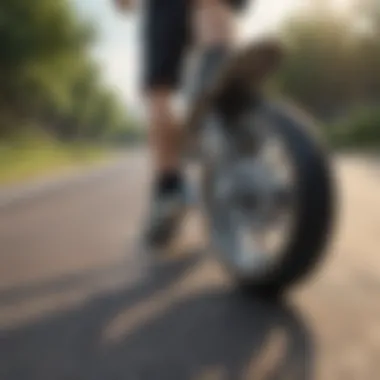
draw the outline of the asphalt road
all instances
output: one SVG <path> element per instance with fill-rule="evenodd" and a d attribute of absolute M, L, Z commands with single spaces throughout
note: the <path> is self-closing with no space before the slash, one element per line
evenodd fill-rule
<path fill-rule="evenodd" d="M 145 157 L 139 153 L 133 153 L 113 167 L 101 170 L 98 174 L 76 179 L 62 188 L 6 205 L 0 211 L 0 380 L 7 380 L 223 380 L 255 379 L 318 380 L 378 380 L 380 371 L 380 167 L 357 158 L 336 160 L 336 169 L 341 194 L 340 223 L 326 262 L 314 278 L 293 293 L 285 303 L 275 304 L 242 297 L 236 293 L 229 278 L 202 249 L 199 227 L 193 218 L 184 237 L 186 244 L 178 254 L 151 266 L 136 248 L 136 239 L 143 211 L 149 177 Z"/>

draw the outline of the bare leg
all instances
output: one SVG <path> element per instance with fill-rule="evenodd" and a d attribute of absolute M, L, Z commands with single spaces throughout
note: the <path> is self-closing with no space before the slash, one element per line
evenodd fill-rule
<path fill-rule="evenodd" d="M 172 108 L 172 99 L 173 91 L 168 88 L 151 89 L 147 95 L 148 100 L 150 131 L 150 142 L 151 150 L 153 155 L 154 169 L 155 173 L 168 173 L 179 172 L 181 168 L 181 129 Z"/>
<path fill-rule="evenodd" d="M 224 0 L 195 0 L 194 24 L 196 40 L 197 45 L 206 49 L 214 46 L 227 45 L 227 46 L 233 42 L 234 36 L 233 13 Z"/>

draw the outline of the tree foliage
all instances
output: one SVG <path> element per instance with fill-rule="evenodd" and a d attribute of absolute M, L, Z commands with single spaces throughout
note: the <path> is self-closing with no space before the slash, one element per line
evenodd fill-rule
<path fill-rule="evenodd" d="M 333 13 L 327 9 L 319 8 L 317 12 L 308 12 L 297 15 L 286 23 L 281 31 L 289 49 L 289 55 L 277 79 L 280 91 L 290 96 L 317 116 L 329 119 L 339 116 L 351 108 L 370 103 L 378 103 L 380 99 L 380 25 L 378 17 L 371 7 L 344 15 Z"/>
<path fill-rule="evenodd" d="M 69 2 L 65 0 L 2 0 L 0 6 L 0 136 L 6 136 L 21 124 L 24 119 L 31 120 L 58 137 L 67 139 L 78 138 L 101 138 L 114 128 L 120 128 L 120 125 L 128 125 L 126 112 L 118 97 L 101 83 L 98 69 L 88 53 L 90 45 L 95 38 L 95 29 L 78 18 Z"/>

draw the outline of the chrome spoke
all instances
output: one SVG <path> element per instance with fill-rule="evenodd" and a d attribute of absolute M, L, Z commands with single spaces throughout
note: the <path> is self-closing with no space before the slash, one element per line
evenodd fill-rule
<path fill-rule="evenodd" d="M 234 140 L 229 141 L 221 131 L 222 138 L 218 140 L 217 136 L 211 136 L 211 140 L 218 141 L 219 151 L 214 147 L 223 160 L 217 159 L 213 168 L 213 189 L 211 199 L 211 210 L 210 214 L 214 228 L 214 239 L 219 250 L 230 265 L 250 276 L 259 275 L 278 260 L 292 224 L 293 209 L 295 205 L 294 198 L 294 178 L 290 162 L 285 149 L 278 137 L 269 127 L 267 131 L 257 128 L 260 132 L 260 147 L 250 154 L 246 150 L 240 153 L 238 147 L 233 147 Z M 217 127 L 213 133 L 217 133 Z M 251 138 L 255 138 L 251 132 Z"/>

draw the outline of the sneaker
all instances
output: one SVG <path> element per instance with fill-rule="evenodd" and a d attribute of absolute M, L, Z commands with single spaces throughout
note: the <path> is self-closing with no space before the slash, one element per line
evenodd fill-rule
<path fill-rule="evenodd" d="M 177 190 L 166 193 L 159 194 L 155 194 L 152 200 L 151 209 L 147 227 L 145 234 L 145 243 L 151 248 L 155 248 L 162 249 L 169 245 L 177 232 L 186 209 L 187 199 L 186 189 L 182 186 Z"/>

